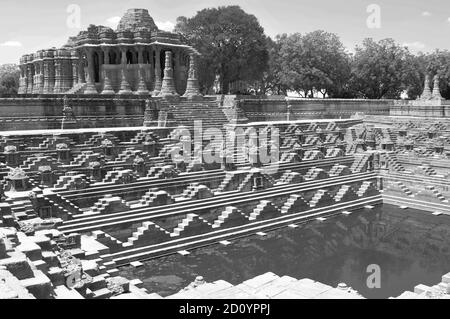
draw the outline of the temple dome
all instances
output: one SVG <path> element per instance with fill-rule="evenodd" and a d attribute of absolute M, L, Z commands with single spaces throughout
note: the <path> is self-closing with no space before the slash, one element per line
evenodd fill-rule
<path fill-rule="evenodd" d="M 129 9 L 121 19 L 119 23 L 117 28 L 117 32 L 126 31 L 133 31 L 140 30 L 144 29 L 150 31 L 157 31 L 158 29 L 153 19 L 149 14 L 148 9 Z"/>

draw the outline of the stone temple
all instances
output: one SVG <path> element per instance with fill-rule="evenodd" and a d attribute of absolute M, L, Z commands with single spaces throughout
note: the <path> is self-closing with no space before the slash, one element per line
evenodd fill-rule
<path fill-rule="evenodd" d="M 294 99 L 283 96 L 200 95 L 196 72 L 197 51 L 176 34 L 159 31 L 146 9 L 130 9 L 122 18 L 116 30 L 92 25 L 61 48 L 43 50 L 21 57 L 20 96 L 0 99 L 0 299 L 28 298 L 79 299 L 163 298 L 148 286 L 151 281 L 141 277 L 145 271 L 124 275 L 127 268 L 148 267 L 147 261 L 159 261 L 162 256 L 186 256 L 205 247 L 220 248 L 237 245 L 246 237 L 262 255 L 266 250 L 261 247 L 271 234 L 283 238 L 280 258 L 296 250 L 295 235 L 308 244 L 307 251 L 294 255 L 310 268 L 309 255 L 321 261 L 326 251 L 330 258 L 343 256 L 337 248 L 342 242 L 346 252 L 380 242 L 397 254 L 413 252 L 420 248 L 430 253 L 438 251 L 440 257 L 448 255 L 445 239 L 450 233 L 450 101 L 443 99 L 439 91 L 439 77 L 427 77 L 422 96 L 417 101 L 345 99 Z M 243 266 L 243 283 L 217 278 L 206 283 L 199 272 L 187 288 L 163 296 L 171 298 L 364 298 L 344 282 L 327 283 L 291 276 L 274 269 L 254 274 L 258 260 L 251 254 L 235 259 L 224 253 L 210 268 L 223 270 L 220 275 L 228 275 L 234 266 Z M 450 272 L 441 268 L 438 278 L 421 285 L 417 282 L 410 287 L 415 292 L 395 292 L 401 298 L 450 298 Z M 433 218 L 434 226 L 426 229 L 426 236 L 408 229 L 407 235 L 398 233 L 399 226 L 422 223 L 427 218 Z M 319 227 L 328 221 L 336 221 L 336 234 L 322 248 L 320 240 L 329 234 Z M 376 210 L 386 204 L 398 206 L 402 213 L 385 217 Z M 408 215 L 408 208 L 418 209 L 419 222 Z M 270 267 L 278 261 L 271 255 L 264 257 Z M 303 237 L 306 232 L 312 233 L 312 244 Z M 330 273 L 342 273 L 330 262 Z M 279 236 L 281 230 L 291 231 L 287 237 Z"/>
<path fill-rule="evenodd" d="M 182 95 L 186 90 L 187 78 L 190 62 L 197 53 L 193 48 L 186 44 L 180 35 L 159 30 L 149 13 L 146 9 L 129 9 L 120 21 L 116 30 L 102 26 L 90 25 L 86 31 L 82 31 L 75 37 L 70 38 L 66 44 L 60 48 L 45 49 L 23 56 L 20 60 L 20 67 L 21 73 L 19 94 L 38 94 L 42 95 L 51 94 L 147 94 L 150 90 L 153 96 L 159 95 L 162 89 L 165 68 L 171 66 L 173 74 L 173 82 L 163 89 L 169 93 Z"/>

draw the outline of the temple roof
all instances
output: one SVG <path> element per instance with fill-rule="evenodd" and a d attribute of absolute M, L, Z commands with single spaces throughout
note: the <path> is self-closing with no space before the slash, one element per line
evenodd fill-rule
<path fill-rule="evenodd" d="M 144 9 L 129 9 L 121 19 L 119 23 L 116 32 L 127 31 L 134 31 L 141 30 L 154 31 L 158 31 L 158 28 L 155 23 L 153 19 L 149 14 L 148 10 Z"/>

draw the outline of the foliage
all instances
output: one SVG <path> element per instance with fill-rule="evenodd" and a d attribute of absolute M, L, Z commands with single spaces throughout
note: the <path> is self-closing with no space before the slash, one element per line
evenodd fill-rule
<path fill-rule="evenodd" d="M 6 64 L 4 65 L 0 65 L 0 96 L 7 95 L 13 95 L 17 94 L 19 86 L 19 82 L 20 72 L 19 68 L 13 64 Z"/>
<path fill-rule="evenodd" d="M 413 74 L 410 62 L 413 58 L 408 49 L 399 45 L 392 39 L 384 39 L 377 42 L 369 38 L 363 41 L 362 46 L 357 46 L 352 66 L 352 75 L 351 86 L 360 97 L 371 99 L 376 99 L 387 98 L 398 99 L 405 90 L 411 85 L 409 77 Z"/>
<path fill-rule="evenodd" d="M 175 31 L 183 35 L 193 47 L 197 49 L 201 55 L 198 68 L 200 86 L 204 92 L 208 90 L 213 86 L 217 74 L 222 92 L 228 92 L 229 84 L 236 81 L 260 81 L 267 69 L 269 56 L 267 48 L 267 38 L 256 17 L 245 12 L 238 6 L 226 6 L 228 7 L 210 8 L 199 11 L 193 18 L 178 17 Z"/>
<path fill-rule="evenodd" d="M 350 77 L 350 58 L 337 35 L 318 30 L 304 35 L 297 33 L 290 35 L 284 34 L 276 37 L 275 44 L 273 48 L 276 52 L 270 55 L 272 59 L 269 65 L 276 65 L 270 70 L 274 73 L 271 78 L 279 79 L 279 85 L 296 92 L 303 97 L 312 96 L 315 91 L 319 91 L 324 95 L 335 97 L 341 96 L 345 90 L 345 86 Z"/>
<path fill-rule="evenodd" d="M 437 50 L 427 55 L 422 58 L 422 62 L 425 66 L 426 70 L 430 76 L 438 75 L 440 79 L 440 88 L 442 96 L 447 99 L 450 99 L 450 52 L 447 50 Z"/>

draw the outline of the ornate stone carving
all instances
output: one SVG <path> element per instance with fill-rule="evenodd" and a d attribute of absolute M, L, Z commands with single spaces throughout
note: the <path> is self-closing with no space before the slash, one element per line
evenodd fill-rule
<path fill-rule="evenodd" d="M 172 57 L 172 52 L 168 51 L 166 51 L 165 56 L 165 63 L 164 76 L 160 94 L 159 95 L 159 96 L 164 97 L 177 97 L 179 96 L 177 92 L 176 91 L 175 84 L 173 76 Z"/>
<path fill-rule="evenodd" d="M 189 62 L 190 62 L 188 75 L 187 86 L 184 96 L 190 99 L 202 98 L 202 96 L 200 92 L 198 80 L 197 76 L 196 63 L 196 57 L 194 54 L 190 54 L 190 57 Z"/>

